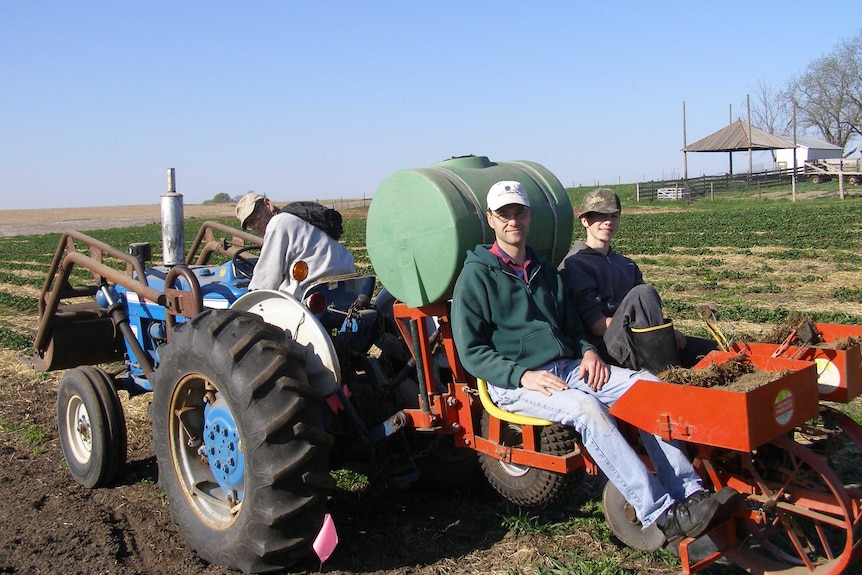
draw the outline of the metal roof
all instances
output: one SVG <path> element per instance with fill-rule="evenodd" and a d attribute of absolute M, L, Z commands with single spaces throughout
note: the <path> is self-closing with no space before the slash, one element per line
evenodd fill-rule
<path fill-rule="evenodd" d="M 797 147 L 802 147 L 811 149 L 828 150 L 843 150 L 843 148 L 820 139 L 808 137 L 797 137 L 796 139 Z"/>
<path fill-rule="evenodd" d="M 751 126 L 740 119 L 733 123 L 704 138 L 684 147 L 682 150 L 686 152 L 728 152 L 754 150 L 764 150 L 794 148 L 793 141 L 769 133 L 759 128 Z"/>

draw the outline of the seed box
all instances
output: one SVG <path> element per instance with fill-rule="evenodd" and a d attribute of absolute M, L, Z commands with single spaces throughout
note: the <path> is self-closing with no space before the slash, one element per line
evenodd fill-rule
<path fill-rule="evenodd" d="M 735 391 L 728 387 L 703 387 L 639 380 L 616 403 L 610 411 L 611 415 L 667 440 L 679 440 L 747 452 L 794 428 L 818 415 L 818 398 L 815 366 L 814 362 L 751 355 L 748 359 L 758 371 L 781 373 L 776 379 L 748 391 Z M 739 355 L 732 352 L 712 352 L 693 368 L 704 369 L 712 362 L 719 364 Z"/>

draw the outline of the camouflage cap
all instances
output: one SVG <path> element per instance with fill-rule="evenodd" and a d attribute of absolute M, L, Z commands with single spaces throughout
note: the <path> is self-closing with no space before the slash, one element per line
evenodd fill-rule
<path fill-rule="evenodd" d="M 611 214 L 621 211 L 621 206 L 619 198 L 614 191 L 608 188 L 599 188 L 588 193 L 583 199 L 581 209 L 578 218 L 582 217 L 588 213 L 593 212 L 605 214 Z"/>

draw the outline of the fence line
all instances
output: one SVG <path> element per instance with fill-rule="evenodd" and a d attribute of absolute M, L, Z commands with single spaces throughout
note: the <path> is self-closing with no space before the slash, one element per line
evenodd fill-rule
<path fill-rule="evenodd" d="M 792 169 L 788 170 L 777 170 L 738 174 L 729 174 L 714 176 L 703 176 L 687 179 L 661 180 L 638 183 L 638 200 L 655 201 L 660 195 L 659 190 L 675 189 L 688 191 L 680 193 L 680 197 L 701 198 L 715 199 L 716 195 L 732 191 L 759 190 L 792 185 Z"/>
<path fill-rule="evenodd" d="M 319 203 L 330 208 L 338 210 L 362 208 L 367 208 L 371 202 L 371 198 L 363 198 L 359 199 L 321 199 L 315 200 Z"/>

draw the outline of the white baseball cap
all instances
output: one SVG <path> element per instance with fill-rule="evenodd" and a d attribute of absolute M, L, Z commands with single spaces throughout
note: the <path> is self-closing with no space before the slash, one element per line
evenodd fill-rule
<path fill-rule="evenodd" d="M 487 196 L 487 209 L 495 211 L 506 205 L 513 204 L 519 204 L 530 208 L 529 198 L 524 187 L 520 182 L 514 181 L 500 181 L 491 186 Z"/>

